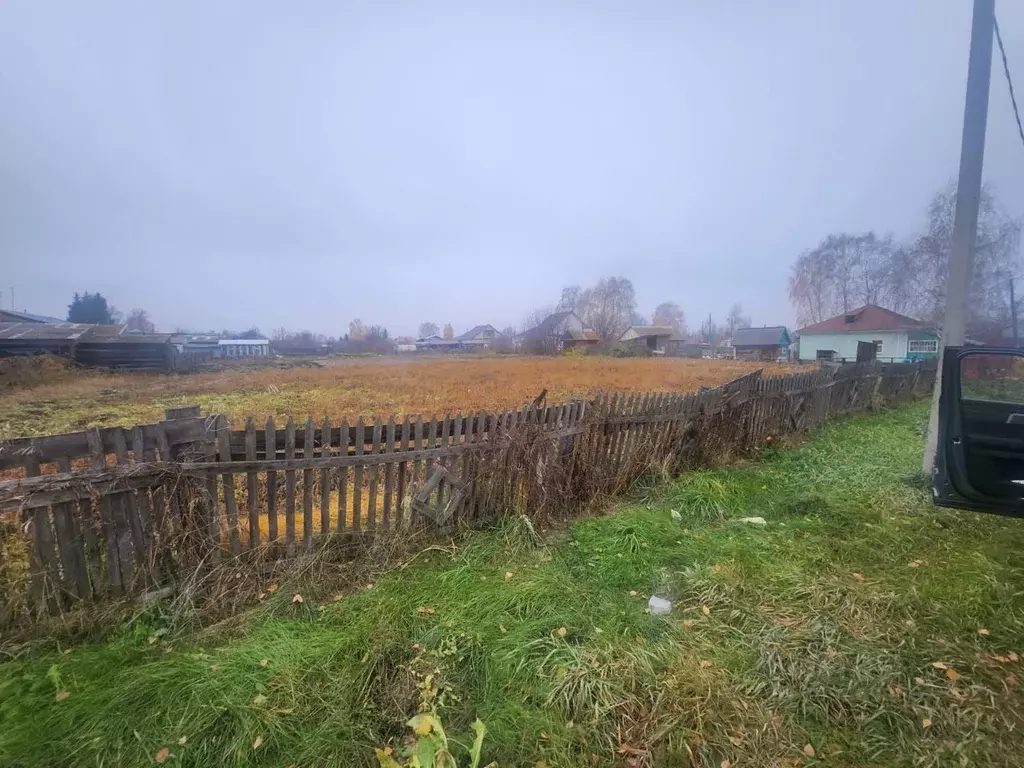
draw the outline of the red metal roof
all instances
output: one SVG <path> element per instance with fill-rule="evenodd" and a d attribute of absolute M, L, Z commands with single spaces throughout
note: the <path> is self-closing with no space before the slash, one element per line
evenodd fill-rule
<path fill-rule="evenodd" d="M 799 334 L 814 333 L 861 332 L 878 331 L 917 330 L 928 328 L 926 323 L 875 305 L 867 305 L 801 329 Z"/>

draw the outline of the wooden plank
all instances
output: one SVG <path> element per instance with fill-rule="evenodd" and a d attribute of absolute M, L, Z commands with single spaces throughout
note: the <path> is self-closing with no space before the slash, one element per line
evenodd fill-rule
<path fill-rule="evenodd" d="M 381 524 L 384 529 L 389 529 L 391 525 L 391 519 L 394 488 L 394 464 L 390 462 L 384 465 L 384 490 L 382 520 Z M 396 427 L 394 416 L 388 418 L 383 454 L 392 454 L 395 449 Z"/>
<path fill-rule="evenodd" d="M 307 552 L 311 551 L 313 546 L 313 501 L 314 469 L 303 469 L 303 543 Z M 316 430 L 312 416 L 308 416 L 303 443 L 303 458 L 308 459 L 313 458 L 315 447 L 315 440 Z"/>
<path fill-rule="evenodd" d="M 152 534 L 152 522 L 147 494 L 143 491 L 139 497 L 139 512 L 144 544 L 144 551 L 148 557 Z M 147 452 L 141 427 L 137 426 L 131 429 L 133 459 L 136 464 L 145 463 L 152 459 L 153 450 Z"/>
<path fill-rule="evenodd" d="M 296 535 L 296 500 L 295 496 L 296 486 L 295 469 L 285 470 L 286 500 L 286 507 L 285 512 L 286 526 L 285 542 L 288 556 L 294 555 L 294 546 Z M 285 459 L 294 459 L 296 448 L 295 424 L 293 419 L 289 416 L 286 426 L 285 453 Z"/>
<path fill-rule="evenodd" d="M 424 424 L 424 449 L 432 449 L 434 446 L 434 441 L 435 431 L 438 426 L 435 418 Z M 428 456 L 423 464 L 423 473 L 422 480 L 424 484 L 432 475 L 434 462 L 433 457 Z"/>
<path fill-rule="evenodd" d="M 59 597 L 60 593 L 57 559 L 54 544 L 54 536 L 50 521 L 50 510 L 46 507 L 39 507 L 27 513 L 27 517 L 31 520 L 33 542 L 30 546 L 30 587 L 37 612 L 40 617 L 47 615 L 56 616 L 60 611 Z M 26 473 L 30 478 L 41 475 L 40 461 L 33 453 L 26 457 L 25 466 Z"/>
<path fill-rule="evenodd" d="M 66 589 L 75 600 L 91 597 L 91 591 L 85 564 L 84 544 L 75 517 L 76 505 L 69 503 L 53 506 L 53 518 Z M 57 463 L 58 472 L 71 472 L 71 460 L 63 456 Z"/>
<path fill-rule="evenodd" d="M 146 549 L 141 527 L 136 491 L 119 494 L 113 501 L 113 507 L 118 534 L 118 547 L 122 565 L 122 574 L 125 584 L 132 584 L 136 564 L 144 566 Z M 126 443 L 124 430 L 118 430 L 114 435 L 114 448 L 117 465 L 123 466 L 128 464 Z"/>
<path fill-rule="evenodd" d="M 97 536 L 96 516 L 93 510 L 93 499 L 82 499 L 76 502 L 78 512 L 76 522 L 82 536 L 84 560 L 89 582 L 89 591 L 83 596 L 87 599 L 91 597 L 99 597 L 105 592 L 106 586 L 103 575 L 102 558 L 102 551 L 100 541 L 102 531 Z"/>
<path fill-rule="evenodd" d="M 112 596 L 116 598 L 122 596 L 123 590 L 120 561 L 117 542 L 117 534 L 114 524 L 111 499 L 109 496 L 101 496 L 99 502 L 101 526 L 106 548 L 107 572 L 107 580 Z M 106 466 L 106 459 L 103 450 L 99 430 L 94 428 L 87 432 L 90 449 L 90 466 L 94 469 L 99 469 Z"/>
<path fill-rule="evenodd" d="M 254 471 L 248 471 L 246 478 L 248 517 L 248 545 L 251 550 L 260 547 L 260 529 L 258 479 L 258 473 Z M 254 420 L 251 416 L 246 419 L 246 460 L 254 462 L 257 460 L 256 440 L 256 429 Z"/>
<path fill-rule="evenodd" d="M 331 471 L 329 467 L 325 467 L 320 472 L 320 533 L 326 535 L 330 533 L 330 509 L 331 487 Z M 332 430 L 330 419 L 325 417 L 321 429 L 321 438 L 320 457 L 327 457 L 331 455 L 330 450 L 332 439 Z"/>
<path fill-rule="evenodd" d="M 348 468 L 342 465 L 339 469 L 339 501 L 338 505 L 339 513 L 337 527 L 337 531 L 344 531 L 347 526 L 348 504 Z M 341 457 L 348 458 L 350 442 L 348 440 L 349 430 L 347 420 L 343 418 L 340 427 L 340 432 L 342 439 L 346 441 L 343 445 L 339 446 Z"/>
<path fill-rule="evenodd" d="M 353 522 L 352 529 L 359 532 L 362 528 L 362 496 L 363 468 L 362 464 L 358 463 L 353 468 Z M 358 457 L 363 456 L 365 449 L 365 423 L 361 415 L 356 422 L 356 436 L 354 444 L 354 455 Z"/>
<path fill-rule="evenodd" d="M 276 545 L 279 536 L 277 508 L 277 473 L 273 470 L 267 470 L 267 491 L 268 539 L 270 543 Z M 265 426 L 265 433 L 268 438 L 266 444 L 271 446 L 274 444 L 271 436 L 275 434 L 275 425 L 272 417 L 268 417 Z M 268 459 L 276 459 L 276 451 L 272 450 L 264 456 Z"/>
<path fill-rule="evenodd" d="M 418 416 L 415 423 L 414 432 L 413 448 L 418 451 L 423 447 L 423 440 L 424 426 L 422 416 Z M 412 482 L 414 491 L 417 486 L 421 481 L 421 477 L 422 463 L 420 459 L 414 460 L 412 471 Z M 410 525 L 417 523 L 418 514 L 415 509 L 411 509 L 410 514 Z"/>
<path fill-rule="evenodd" d="M 232 555 L 237 556 L 241 551 L 234 474 L 230 472 L 224 472 L 222 476 L 223 492 L 228 525 L 229 547 Z M 221 415 L 217 417 L 216 429 L 218 448 L 218 457 L 221 462 L 230 463 L 229 425 L 225 416 Z"/>
<path fill-rule="evenodd" d="M 98 438 L 102 453 L 114 453 L 117 436 L 124 440 L 124 429 L 120 427 L 106 427 L 72 433 L 5 440 L 0 446 L 0 470 L 23 467 L 27 456 L 33 455 L 42 463 L 56 462 L 61 457 L 73 459 L 91 457 L 93 452 L 90 441 Z M 159 440 L 164 439 L 172 447 L 201 440 L 205 433 L 205 418 L 192 418 L 168 422 L 141 425 L 146 449 L 156 452 L 160 449 Z M 93 437 L 89 438 L 89 431 L 96 431 Z"/>
<path fill-rule="evenodd" d="M 439 460 L 438 464 L 446 467 L 449 479 L 447 484 L 442 482 L 437 488 L 435 511 L 435 519 L 448 520 L 450 516 L 445 513 L 446 505 L 456 491 L 452 486 L 452 481 L 463 483 L 467 475 L 466 462 L 468 458 L 468 453 L 463 453 L 461 467 L 459 458 L 455 451 L 460 445 L 468 445 L 473 441 L 469 430 L 472 423 L 472 415 L 464 417 L 461 412 L 453 416 L 446 413 L 442 426 L 442 432 L 450 427 L 453 433 L 451 437 L 434 443 L 435 448 L 448 449 L 449 455 Z M 451 522 L 457 525 L 460 514 L 459 510 L 453 507 Z"/>
<path fill-rule="evenodd" d="M 377 521 L 378 488 L 379 480 L 379 467 L 374 463 L 368 468 L 369 482 L 367 522 L 366 530 L 375 530 Z M 379 417 L 375 417 L 373 427 L 370 455 L 380 454 L 383 425 Z"/>
<path fill-rule="evenodd" d="M 401 524 L 404 525 L 408 522 L 405 517 L 405 504 L 407 475 L 409 471 L 409 463 L 403 459 L 398 465 L 396 512 Z M 408 451 L 410 446 L 410 418 L 406 415 L 401 426 L 401 436 L 400 452 Z"/>

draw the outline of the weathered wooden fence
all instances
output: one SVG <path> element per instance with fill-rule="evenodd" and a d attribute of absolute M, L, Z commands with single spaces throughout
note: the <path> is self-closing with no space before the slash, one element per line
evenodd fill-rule
<path fill-rule="evenodd" d="M 15 440 L 0 444 L 0 511 L 0 628 L 67 611 L 77 603 L 127 597 L 174 584 L 182 575 L 230 557 L 286 558 L 309 552 L 318 538 L 434 526 L 445 529 L 462 522 L 484 522 L 512 509 L 536 516 L 569 516 L 600 496 L 618 493 L 652 469 L 670 474 L 753 452 L 769 439 L 813 427 L 833 416 L 927 394 L 935 381 L 935 363 L 850 364 L 779 377 L 750 374 L 718 388 L 694 393 L 615 393 L 557 405 L 538 404 L 505 413 L 479 412 L 434 418 L 288 422 L 281 428 L 272 420 L 231 430 L 224 416 L 202 417 L 192 408 L 169 411 L 166 420 L 157 424 Z"/>

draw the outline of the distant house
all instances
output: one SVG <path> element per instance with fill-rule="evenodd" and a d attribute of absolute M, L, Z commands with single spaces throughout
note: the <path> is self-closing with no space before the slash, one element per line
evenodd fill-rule
<path fill-rule="evenodd" d="M 491 325 L 488 324 L 484 325 L 478 325 L 466 332 L 454 338 L 463 349 L 484 348 L 493 344 L 500 337 L 500 333 Z"/>
<path fill-rule="evenodd" d="M 632 347 L 644 347 L 657 354 L 664 354 L 669 351 L 671 346 L 680 346 L 684 340 L 675 328 L 664 326 L 632 326 L 621 335 L 618 341 Z"/>
<path fill-rule="evenodd" d="M 782 326 L 755 328 L 743 328 L 735 330 L 731 343 L 735 358 L 745 360 L 774 361 L 782 359 L 788 359 L 791 341 L 787 328 Z"/>
<path fill-rule="evenodd" d="M 459 350 L 459 342 L 453 338 L 451 339 L 445 339 L 438 334 L 415 340 L 415 346 L 417 351 L 434 352 L 450 352 Z"/>
<path fill-rule="evenodd" d="M 867 342 L 874 345 L 876 359 L 888 362 L 938 358 L 939 335 L 933 327 L 923 322 L 876 305 L 866 305 L 799 330 L 799 360 L 804 361 L 826 360 L 839 361 L 857 361 L 858 342 Z"/>
<path fill-rule="evenodd" d="M 32 323 L 55 324 L 63 324 L 67 321 L 48 316 L 10 310 L 6 310 L 0 309 L 0 323 Z"/>
<path fill-rule="evenodd" d="M 538 325 L 525 331 L 516 338 L 516 345 L 528 352 L 561 352 L 573 348 L 597 346 L 601 339 L 594 330 L 586 327 L 581 319 L 573 311 L 564 311 L 551 314 Z"/>
<path fill-rule="evenodd" d="M 200 358 L 211 358 L 215 359 L 226 358 L 261 357 L 270 355 L 271 343 L 268 339 L 227 339 L 208 335 L 206 336 L 192 336 L 186 339 L 181 349 L 185 353 Z"/>

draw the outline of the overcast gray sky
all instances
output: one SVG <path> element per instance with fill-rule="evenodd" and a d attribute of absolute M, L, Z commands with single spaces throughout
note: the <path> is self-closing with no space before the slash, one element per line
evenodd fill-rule
<path fill-rule="evenodd" d="M 99 291 L 120 308 L 145 307 L 160 328 L 285 327 L 340 335 L 354 316 L 408 334 L 422 321 L 452 322 L 458 332 L 476 323 L 517 326 L 530 309 L 556 300 L 561 286 L 621 274 L 633 279 L 642 313 L 667 299 L 681 303 L 693 327 L 710 312 L 720 319 L 739 300 L 757 324 L 793 323 L 785 282 L 793 258 L 831 231 L 873 229 L 907 237 L 922 226 L 929 197 L 957 172 L 971 10 L 971 0 L 743 0 L 431 2 L 78 1 L 2 0 L 0 15 L 0 287 L 15 286 L 18 308 L 63 316 L 73 291 Z M 993 71 L 985 174 L 1009 214 L 1024 215 L 1024 158 L 998 58 Z M 1020 92 L 1024 92 L 1024 4 L 1000 0 L 997 10 Z"/>

